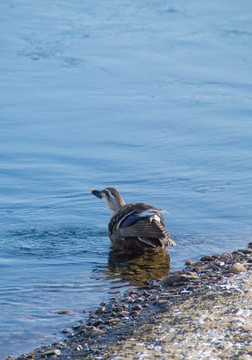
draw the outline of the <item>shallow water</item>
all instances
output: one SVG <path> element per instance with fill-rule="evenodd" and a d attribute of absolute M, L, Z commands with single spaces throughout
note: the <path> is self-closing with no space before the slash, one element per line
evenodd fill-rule
<path fill-rule="evenodd" d="M 126 288 L 148 279 L 163 276 L 167 270 L 181 268 L 187 258 L 196 259 L 203 255 L 223 252 L 246 246 L 251 239 L 252 161 L 251 140 L 252 130 L 251 59 L 252 51 L 251 2 L 223 1 L 202 2 L 198 0 L 190 1 L 91 1 L 53 2 L 45 0 L 15 2 L 8 0 L 0 4 L 0 61 L 1 65 L 0 80 L 1 109 L 0 156 L 0 267 L 1 271 L 0 286 L 0 353 L 3 359 L 8 355 L 17 355 L 62 337 L 61 331 L 85 317 L 83 313 Z M 127 202 L 144 201 L 167 210 L 169 214 L 165 215 L 167 227 L 178 247 L 169 250 L 170 259 L 160 269 L 161 259 L 139 259 L 134 262 L 112 262 L 106 227 L 111 214 L 99 200 L 89 193 L 91 188 L 101 189 L 106 186 L 116 186 Z M 70 314 L 57 314 L 61 310 L 71 310 Z"/>

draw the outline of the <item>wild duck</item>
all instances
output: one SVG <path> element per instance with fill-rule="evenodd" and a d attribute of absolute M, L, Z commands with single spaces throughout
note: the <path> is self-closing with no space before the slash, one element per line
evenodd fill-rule
<path fill-rule="evenodd" d="M 108 234 L 112 243 L 113 247 L 117 250 L 130 253 L 141 252 L 152 249 L 163 248 L 169 246 L 176 246 L 175 242 L 170 239 L 170 235 L 165 227 L 164 218 L 161 213 L 165 211 L 164 210 L 142 203 L 130 203 L 126 204 L 117 190 L 112 187 L 108 187 L 101 191 L 93 189 L 92 188 L 91 193 L 102 200 L 113 212 L 108 227 Z"/>

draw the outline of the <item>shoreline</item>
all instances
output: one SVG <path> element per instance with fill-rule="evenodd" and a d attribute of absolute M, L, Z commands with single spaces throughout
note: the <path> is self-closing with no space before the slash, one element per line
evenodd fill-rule
<path fill-rule="evenodd" d="M 154 281 L 138 288 L 130 289 L 119 297 L 106 303 L 102 303 L 98 309 L 91 311 L 87 323 L 74 326 L 72 333 L 66 339 L 51 345 L 39 347 L 32 352 L 16 357 L 15 360 L 70 359 L 104 359 L 113 360 L 140 359 L 208 359 L 252 359 L 252 327 L 251 323 L 252 307 L 251 293 L 252 243 L 248 243 L 250 247 L 217 256 L 204 256 L 197 262 L 188 261 L 183 270 L 170 273 L 162 280 Z"/>

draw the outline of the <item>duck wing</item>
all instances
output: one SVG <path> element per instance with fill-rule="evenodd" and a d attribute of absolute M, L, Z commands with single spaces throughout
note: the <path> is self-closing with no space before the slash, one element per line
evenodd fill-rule
<path fill-rule="evenodd" d="M 176 244 L 171 240 L 168 232 L 165 227 L 163 215 L 161 213 L 162 209 L 159 209 L 151 206 L 144 203 L 133 203 L 131 204 L 126 204 L 111 220 L 109 226 L 109 230 L 110 236 L 117 238 L 138 238 L 138 240 L 150 246 L 156 247 L 157 246 L 175 246 Z"/>

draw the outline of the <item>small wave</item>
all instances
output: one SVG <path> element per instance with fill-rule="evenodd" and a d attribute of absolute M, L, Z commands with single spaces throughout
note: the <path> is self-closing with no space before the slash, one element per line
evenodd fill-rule
<path fill-rule="evenodd" d="M 83 227 L 54 227 L 52 228 L 38 228 L 20 229 L 9 231 L 3 236 L 2 241 L 0 239 L 0 248 L 4 252 L 16 257 L 25 255 L 43 257 L 57 257 L 68 256 L 90 252 L 93 252 L 95 248 L 95 243 L 99 244 L 98 248 L 99 252 L 104 246 L 107 235 L 106 230 Z"/>

